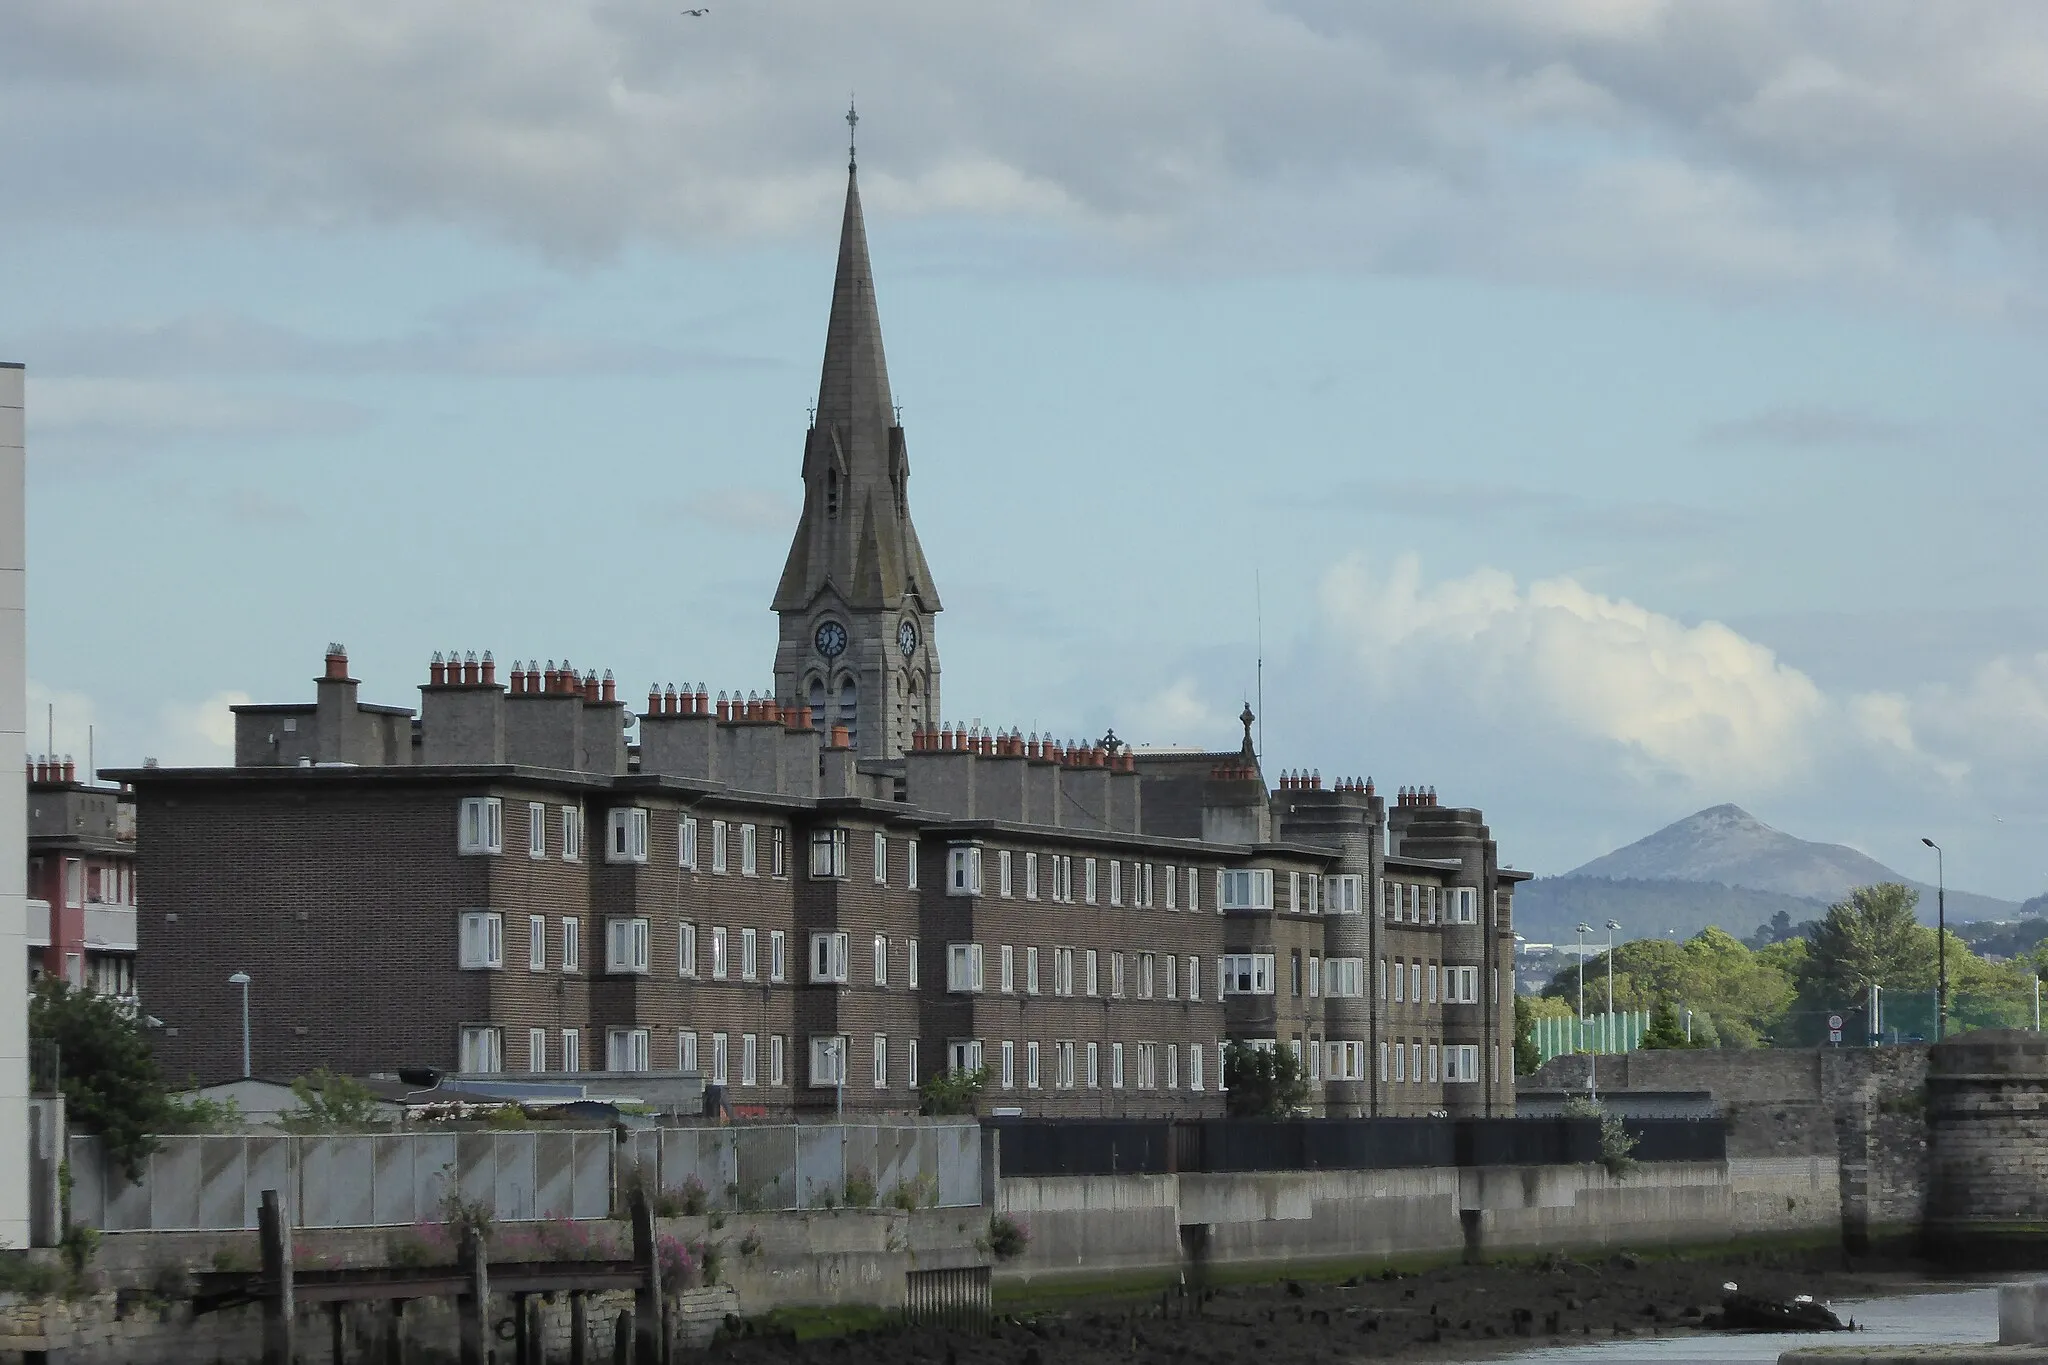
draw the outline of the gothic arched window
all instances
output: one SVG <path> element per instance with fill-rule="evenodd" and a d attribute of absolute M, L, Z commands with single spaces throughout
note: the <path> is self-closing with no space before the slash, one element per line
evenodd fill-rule
<path fill-rule="evenodd" d="M 826 709 L 826 694 L 823 680 L 814 676 L 809 683 L 808 696 L 811 724 L 814 730 L 822 730 L 828 720 Z"/>
<path fill-rule="evenodd" d="M 839 696 L 840 715 L 837 723 L 847 728 L 851 740 L 857 743 L 858 739 L 857 714 L 857 686 L 853 678 L 847 678 L 842 681 Z"/>

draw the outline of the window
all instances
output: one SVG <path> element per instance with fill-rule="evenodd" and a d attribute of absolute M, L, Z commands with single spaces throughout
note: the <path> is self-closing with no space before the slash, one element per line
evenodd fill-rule
<path fill-rule="evenodd" d="M 1071 1041 L 1055 1041 L 1055 1089 L 1072 1089 L 1075 1085 L 1075 1044 Z"/>
<path fill-rule="evenodd" d="M 983 959 L 982 946 L 977 943 L 949 943 L 948 948 L 947 991 L 952 992 L 980 992 L 983 987 Z"/>
<path fill-rule="evenodd" d="M 1074 899 L 1072 872 L 1072 859 L 1070 855 L 1052 855 L 1050 860 L 1053 877 L 1052 898 L 1057 903 L 1072 903 Z"/>
<path fill-rule="evenodd" d="M 1442 898 L 1442 889 L 1437 887 L 1428 887 L 1425 892 L 1426 923 L 1433 924 L 1438 922 L 1439 905 Z"/>
<path fill-rule="evenodd" d="M 458 853 L 466 855 L 497 854 L 502 852 L 502 812 L 500 799 L 493 797 L 463 798 L 459 806 L 458 833 Z"/>
<path fill-rule="evenodd" d="M 811 981 L 815 983 L 827 983 L 844 984 L 848 979 L 848 935 L 843 932 L 822 932 L 811 935 Z"/>
<path fill-rule="evenodd" d="M 1469 1004 L 1478 1004 L 1478 968 L 1474 966 L 1448 966 L 1443 969 L 1444 977 L 1444 999 L 1446 1003 Z"/>
<path fill-rule="evenodd" d="M 1052 993 L 1056 996 L 1072 996 L 1074 992 L 1074 950 L 1070 947 L 1055 947 L 1053 951 L 1053 986 Z"/>
<path fill-rule="evenodd" d="M 1429 1082 L 1436 1083 L 1438 1074 L 1439 1048 L 1437 1044 L 1432 1043 L 1428 1046 L 1427 1057 Z"/>
<path fill-rule="evenodd" d="M 1299 913 L 1304 910 L 1301 897 L 1301 880 L 1299 871 L 1288 871 L 1288 907 L 1291 912 Z"/>
<path fill-rule="evenodd" d="M 1024 855 L 1025 877 L 1024 897 L 1028 900 L 1038 900 L 1038 871 L 1039 855 L 1034 852 L 1028 852 Z"/>
<path fill-rule="evenodd" d="M 918 1055 L 918 1040 L 913 1037 L 906 1041 L 905 1049 L 906 1057 L 905 1073 L 907 1085 L 912 1089 L 917 1089 L 919 1082 Z"/>
<path fill-rule="evenodd" d="M 885 1034 L 873 1034 L 871 1041 L 871 1083 L 874 1089 L 880 1090 L 888 1088 L 888 1042 Z"/>
<path fill-rule="evenodd" d="M 1039 992 L 1039 950 L 1035 947 L 1026 947 L 1025 952 L 1025 994 L 1036 996 Z"/>
<path fill-rule="evenodd" d="M 908 840 L 906 844 L 905 856 L 906 864 L 906 888 L 916 891 L 919 887 L 919 846 L 917 840 Z"/>
<path fill-rule="evenodd" d="M 1322 1066 L 1323 1056 L 1320 1037 L 1311 1034 L 1308 1043 L 1308 1057 L 1309 1077 L 1312 1082 L 1320 1082 L 1323 1078 Z"/>
<path fill-rule="evenodd" d="M 697 930 L 694 924 L 685 922 L 680 925 L 679 934 L 679 975 L 693 977 L 698 973 L 697 951 Z"/>
<path fill-rule="evenodd" d="M 1308 978 L 1308 996 L 1315 997 L 1322 993 L 1322 958 L 1312 951 L 1307 960 Z"/>
<path fill-rule="evenodd" d="M 561 828 L 562 854 L 563 860 L 572 862 L 580 860 L 582 824 L 582 812 L 579 807 L 565 806 L 559 810 Z"/>
<path fill-rule="evenodd" d="M 529 916 L 529 967 L 531 971 L 545 971 L 547 964 L 546 941 L 547 937 L 545 916 Z"/>
<path fill-rule="evenodd" d="M 546 858 L 546 806 L 541 803 L 529 803 L 527 808 L 529 829 L 529 857 L 537 859 Z"/>
<path fill-rule="evenodd" d="M 1167 1000 L 1177 999 L 1177 957 L 1171 953 L 1164 955 L 1161 964 L 1164 969 L 1164 995 Z"/>
<path fill-rule="evenodd" d="M 607 1069 L 614 1072 L 640 1072 L 649 1069 L 648 1050 L 648 1029 L 609 1029 L 607 1036 Z"/>
<path fill-rule="evenodd" d="M 1097 966 L 1097 950 L 1088 948 L 1085 952 L 1085 986 L 1086 994 L 1091 997 L 1098 995 L 1099 989 Z"/>
<path fill-rule="evenodd" d="M 1331 998 L 1357 998 L 1363 996 L 1363 960 L 1359 958 L 1329 958 L 1324 960 L 1324 996 Z"/>
<path fill-rule="evenodd" d="M 916 989 L 919 983 L 919 941 L 911 938 L 908 942 L 906 980 L 909 988 Z"/>
<path fill-rule="evenodd" d="M 1099 1045 L 1095 1042 L 1088 1042 L 1086 1046 L 1086 1059 L 1085 1082 L 1086 1088 L 1093 1089 L 1099 1088 L 1100 1081 L 1099 1064 Z"/>
<path fill-rule="evenodd" d="M 528 1070 L 534 1072 L 544 1072 L 546 1068 L 547 1034 L 545 1029 L 528 1029 Z"/>
<path fill-rule="evenodd" d="M 740 978 L 745 981 L 755 981 L 758 976 L 758 933 L 754 928 L 741 928 L 741 951 Z"/>
<path fill-rule="evenodd" d="M 1137 866 L 1134 872 L 1137 882 L 1135 901 L 1141 908 L 1151 908 L 1154 903 L 1154 867 L 1148 863 Z"/>
<path fill-rule="evenodd" d="M 1448 889 L 1446 894 L 1449 898 L 1446 918 L 1449 922 L 1465 924 L 1477 924 L 1477 892 L 1474 888 L 1458 887 Z"/>
<path fill-rule="evenodd" d="M 785 1038 L 778 1034 L 770 1036 L 769 1059 L 769 1085 L 779 1087 L 785 1083 Z"/>
<path fill-rule="evenodd" d="M 1394 1068 L 1392 1080 L 1397 1083 L 1404 1083 L 1406 1079 L 1406 1047 L 1398 1042 L 1393 1045 L 1393 1060 Z"/>
<path fill-rule="evenodd" d="M 713 979 L 724 980 L 729 976 L 728 932 L 724 926 L 714 926 L 711 931 L 711 967 L 710 974 Z"/>
<path fill-rule="evenodd" d="M 1113 1042 L 1111 1046 L 1111 1089 L 1121 1089 L 1124 1085 L 1124 1045 L 1120 1042 Z"/>
<path fill-rule="evenodd" d="M 749 823 L 740 826 L 741 848 L 741 875 L 748 877 L 758 876 L 758 831 L 756 825 Z"/>
<path fill-rule="evenodd" d="M 1000 947 L 1000 991 L 1004 994 L 1013 994 L 1015 990 L 1014 959 L 1014 948 L 1006 944 Z"/>
<path fill-rule="evenodd" d="M 1138 997 L 1142 999 L 1154 998 L 1155 954 L 1147 952 L 1138 955 Z"/>
<path fill-rule="evenodd" d="M 1378 1078 L 1381 1083 L 1385 1083 L 1390 1079 L 1389 1064 L 1389 1044 L 1382 1041 L 1379 1045 L 1379 1057 Z"/>
<path fill-rule="evenodd" d="M 728 872 L 727 851 L 727 823 L 722 820 L 714 820 L 711 824 L 711 872 L 716 875 L 724 875 Z"/>
<path fill-rule="evenodd" d="M 740 1086 L 751 1087 L 756 1085 L 758 1080 L 758 1044 L 757 1035 L 749 1033 L 742 1036 Z"/>
<path fill-rule="evenodd" d="M 874 884 L 885 885 L 887 881 L 887 839 L 885 834 L 878 831 L 873 836 L 873 848 L 872 859 Z"/>
<path fill-rule="evenodd" d="M 1421 1084 L 1422 1076 L 1422 1045 L 1418 1042 L 1410 1045 L 1410 1083 Z"/>
<path fill-rule="evenodd" d="M 1302 955 L 1300 949 L 1292 949 L 1290 953 L 1290 994 L 1298 998 L 1303 994 L 1304 980 Z"/>
<path fill-rule="evenodd" d="M 1097 903 L 1097 863 L 1095 858 L 1085 858 L 1084 863 L 1084 898 L 1086 903 L 1092 905 Z"/>
<path fill-rule="evenodd" d="M 1186 960 L 1187 999 L 1198 1002 L 1201 998 L 1201 980 L 1200 957 L 1190 955 Z"/>
<path fill-rule="evenodd" d="M 649 921 L 645 918 L 622 918 L 607 920 L 607 971 L 614 973 L 645 973 L 649 966 Z"/>
<path fill-rule="evenodd" d="M 886 936 L 877 934 L 872 938 L 872 979 L 875 986 L 886 987 L 888 983 L 888 941 Z"/>
<path fill-rule="evenodd" d="M 1225 955 L 1221 960 L 1223 967 L 1224 995 L 1270 995 L 1274 993 L 1274 955 L 1270 953 Z"/>
<path fill-rule="evenodd" d="M 1394 1003 L 1404 1003 L 1406 998 L 1405 989 L 1406 973 L 1404 964 L 1401 960 L 1396 960 L 1393 967 L 1393 984 L 1394 990 L 1393 999 Z"/>
<path fill-rule="evenodd" d="M 575 1073 L 582 1071 L 580 1051 L 580 1032 L 577 1028 L 563 1029 L 560 1036 L 561 1046 L 561 1069 L 565 1072 Z"/>
<path fill-rule="evenodd" d="M 729 1082 L 729 1054 L 727 1033 L 719 1032 L 712 1035 L 712 1071 L 710 1079 L 713 1083 L 723 1085 Z"/>
<path fill-rule="evenodd" d="M 503 1070 L 501 1030 L 490 1026 L 465 1026 L 459 1032 L 459 1071 L 466 1074 L 492 1073 Z"/>
<path fill-rule="evenodd" d="M 1419 960 L 1410 964 L 1410 974 L 1411 1002 L 1420 1004 L 1422 999 L 1422 975 L 1423 967 Z"/>
<path fill-rule="evenodd" d="M 948 894 L 956 896 L 978 896 L 982 894 L 982 878 L 981 849 L 973 844 L 950 847 L 948 854 Z"/>
<path fill-rule="evenodd" d="M 678 1031 L 678 1066 L 681 1070 L 693 1072 L 697 1070 L 698 1061 L 697 1034 L 693 1031 Z"/>
<path fill-rule="evenodd" d="M 1125 993 L 1125 954 L 1120 951 L 1113 951 L 1110 955 L 1110 993 L 1112 997 L 1121 998 Z"/>
<path fill-rule="evenodd" d="M 698 868 L 698 823 L 695 817 L 683 817 L 679 823 L 679 861 L 682 868 L 693 871 Z"/>
<path fill-rule="evenodd" d="M 1165 888 L 1166 909 L 1170 911 L 1177 909 L 1176 880 L 1176 872 L 1174 866 L 1168 865 L 1163 868 L 1162 878 Z"/>
<path fill-rule="evenodd" d="M 561 963 L 563 972 L 580 972 L 580 920 L 576 918 L 564 918 L 561 922 Z"/>
<path fill-rule="evenodd" d="M 497 912 L 473 912 L 463 912 L 460 918 L 460 966 L 465 969 L 494 969 L 503 967 L 502 916 Z"/>
<path fill-rule="evenodd" d="M 1365 1045 L 1362 1041 L 1337 1041 L 1326 1043 L 1326 1076 L 1329 1081 L 1364 1081 Z"/>
<path fill-rule="evenodd" d="M 606 861 L 612 863 L 645 863 L 647 856 L 647 811 L 641 807 L 615 809 L 609 812 L 609 833 Z"/>
<path fill-rule="evenodd" d="M 1341 875 L 1325 878 L 1323 882 L 1324 912 L 1328 914 L 1362 914 L 1362 878 L 1357 875 Z"/>
<path fill-rule="evenodd" d="M 1015 1085 L 1015 1043 L 1011 1040 L 1001 1040 L 999 1047 L 999 1086 L 1003 1089 L 1012 1089 Z"/>
<path fill-rule="evenodd" d="M 966 1074 L 981 1070 L 984 1064 L 982 1043 L 975 1039 L 957 1039 L 947 1041 L 947 1067 L 954 1074 Z"/>
<path fill-rule="evenodd" d="M 1188 1051 L 1188 1089 L 1199 1092 L 1204 1089 L 1205 1083 L 1204 1069 L 1205 1051 L 1202 1044 L 1190 1044 Z"/>
<path fill-rule="evenodd" d="M 1445 1083 L 1460 1083 L 1477 1082 L 1480 1078 L 1478 1072 L 1478 1049 L 1476 1045 L 1448 1045 L 1443 1048 L 1443 1079 Z"/>
<path fill-rule="evenodd" d="M 1437 1003 L 1439 991 L 1439 969 L 1435 963 L 1431 963 L 1427 970 L 1428 999 L 1431 1004 Z"/>
<path fill-rule="evenodd" d="M 1220 906 L 1225 910 L 1273 909 L 1272 871 L 1268 869 L 1239 869 L 1219 872 Z"/>
<path fill-rule="evenodd" d="M 1387 982 L 1388 973 L 1386 958 L 1380 958 L 1377 964 L 1377 993 L 1379 998 L 1384 1001 L 1388 997 Z"/>
<path fill-rule="evenodd" d="M 846 866 L 846 832 L 842 829 L 823 829 L 812 832 L 811 839 L 810 875 L 816 879 L 844 878 Z"/>
<path fill-rule="evenodd" d="M 1199 874 L 1197 869 L 1189 868 L 1186 874 L 1186 908 L 1190 911 L 1199 910 Z M 1219 1080 L 1219 1089 L 1223 1088 Z"/>
<path fill-rule="evenodd" d="M 787 979 L 787 937 L 785 932 L 780 930 L 771 930 L 770 935 L 770 949 L 769 978 L 771 982 L 781 983 Z"/>
<path fill-rule="evenodd" d="M 1136 1043 L 1136 1088 L 1145 1089 L 1156 1088 L 1158 1083 L 1157 1054 L 1156 1044 L 1149 1042 Z"/>
<path fill-rule="evenodd" d="M 1009 899 L 1012 895 L 1012 853 L 1008 850 L 1000 850 L 998 854 L 998 896 Z"/>
<path fill-rule="evenodd" d="M 786 831 L 779 826 L 771 829 L 771 875 L 776 878 L 787 876 L 787 846 Z"/>
<path fill-rule="evenodd" d="M 1122 905 L 1122 863 L 1117 860 L 1110 860 L 1108 864 L 1108 903 L 1113 907 Z"/>

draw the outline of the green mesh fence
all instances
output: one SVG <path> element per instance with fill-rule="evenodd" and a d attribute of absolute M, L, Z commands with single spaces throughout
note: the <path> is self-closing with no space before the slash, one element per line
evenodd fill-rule
<path fill-rule="evenodd" d="M 1632 1051 L 1640 1046 L 1642 1037 L 1649 1026 L 1651 1015 L 1646 1011 L 1593 1014 L 1584 1018 L 1540 1018 L 1535 1021 L 1535 1042 L 1540 1060 L 1545 1062 L 1558 1055 L 1582 1052 L 1606 1054 Z"/>

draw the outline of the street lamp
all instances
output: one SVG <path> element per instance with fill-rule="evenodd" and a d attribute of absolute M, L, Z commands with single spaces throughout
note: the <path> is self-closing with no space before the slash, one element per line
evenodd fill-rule
<path fill-rule="evenodd" d="M 1613 988 L 1614 958 L 1614 933 L 1622 927 L 1617 922 L 1611 919 L 1605 923 L 1608 931 L 1607 966 L 1607 1017 L 1604 1029 L 1606 1050 L 1613 1051 L 1615 1022 Z"/>
<path fill-rule="evenodd" d="M 1945 1039 L 1947 989 L 1945 926 L 1945 872 L 1943 852 L 1940 845 L 1923 836 L 1922 843 L 1937 853 L 1938 956 L 1939 968 L 1937 1006 L 1937 1042 Z"/>
<path fill-rule="evenodd" d="M 250 1019 L 249 1008 L 249 989 L 252 978 L 247 972 L 237 970 L 228 979 L 229 984 L 239 986 L 241 991 L 241 1015 L 242 1056 L 241 1077 L 247 1080 L 251 1075 Z"/>

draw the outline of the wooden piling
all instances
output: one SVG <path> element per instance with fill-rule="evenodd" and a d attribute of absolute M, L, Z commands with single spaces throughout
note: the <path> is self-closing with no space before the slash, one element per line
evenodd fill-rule
<path fill-rule="evenodd" d="M 294 1332 L 295 1314 L 291 1237 L 277 1189 L 262 1190 L 259 1211 L 259 1234 L 263 1272 L 266 1283 L 263 1301 L 263 1365 L 293 1365 L 295 1350 Z"/>
<path fill-rule="evenodd" d="M 469 1279 L 468 1291 L 458 1303 L 460 1334 L 459 1365 L 487 1365 L 487 1329 L 489 1310 L 489 1284 L 488 1261 L 481 1232 L 471 1228 L 461 1250 L 462 1269 Z"/>
<path fill-rule="evenodd" d="M 406 1365 L 406 1344 L 404 1330 L 404 1315 L 406 1300 L 395 1299 L 390 1302 L 388 1315 L 384 1325 L 384 1347 L 381 1359 L 388 1365 Z"/>
<path fill-rule="evenodd" d="M 614 1325 L 612 1359 L 613 1365 L 631 1365 L 634 1335 L 633 1326 L 633 1314 L 622 1309 L 617 1316 Z"/>
<path fill-rule="evenodd" d="M 653 1209 L 644 1192 L 636 1188 L 629 1197 L 633 1234 L 633 1258 L 641 1280 L 635 1291 L 635 1365 L 664 1365 L 662 1345 L 661 1318 L 662 1289 Z"/>
<path fill-rule="evenodd" d="M 343 1316 L 345 1305 L 342 1301 L 329 1304 L 331 1365 L 345 1365 L 345 1328 Z"/>
<path fill-rule="evenodd" d="M 570 1297 L 570 1365 L 588 1365 L 588 1344 L 589 1329 L 587 1296 L 580 1292 L 571 1292 Z"/>

